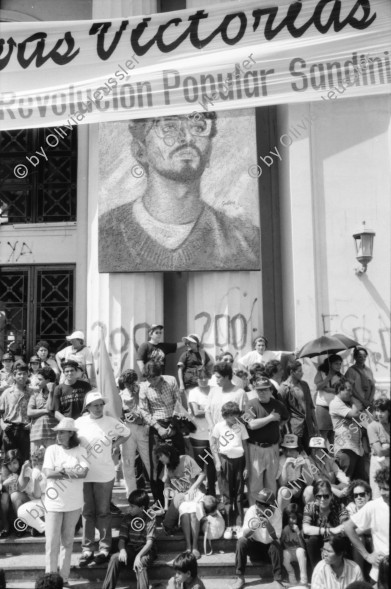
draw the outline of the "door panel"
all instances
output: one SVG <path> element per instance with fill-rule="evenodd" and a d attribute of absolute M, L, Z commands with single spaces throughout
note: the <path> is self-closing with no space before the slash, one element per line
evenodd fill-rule
<path fill-rule="evenodd" d="M 64 344 L 65 336 L 73 330 L 74 302 L 74 266 L 59 267 L 43 266 L 24 266 L 15 268 L 9 267 L 0 269 L 0 353 L 4 352 L 7 347 L 14 341 L 21 345 L 27 360 L 31 356 L 34 346 L 38 340 L 43 339 L 49 342 L 54 353 Z"/>

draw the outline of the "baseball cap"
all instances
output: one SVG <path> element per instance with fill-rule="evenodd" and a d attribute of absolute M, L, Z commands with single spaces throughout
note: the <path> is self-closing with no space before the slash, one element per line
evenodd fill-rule
<path fill-rule="evenodd" d="M 320 436 L 316 437 L 312 437 L 309 442 L 309 447 L 312 448 L 321 448 L 325 449 L 326 448 L 326 444 L 324 438 Z"/>
<path fill-rule="evenodd" d="M 274 505 L 276 500 L 275 495 L 272 490 L 268 488 L 263 488 L 257 495 L 255 499 L 256 502 L 268 505 Z"/>
<path fill-rule="evenodd" d="M 253 387 L 256 389 L 264 389 L 271 388 L 272 385 L 271 384 L 270 380 L 264 377 L 258 377 L 253 384 Z"/>
<path fill-rule="evenodd" d="M 5 360 L 9 360 L 13 361 L 14 359 L 13 355 L 7 352 L 8 353 L 5 353 L 2 357 L 3 362 Z"/>
<path fill-rule="evenodd" d="M 89 392 L 86 394 L 84 404 L 85 408 L 90 404 L 96 401 L 103 401 L 104 405 L 106 402 L 101 393 L 97 391 L 92 391 L 94 392 Z"/>
<path fill-rule="evenodd" d="M 74 332 L 65 338 L 68 340 L 77 339 L 85 340 L 85 336 L 83 332 L 78 330 Z"/>
<path fill-rule="evenodd" d="M 297 448 L 299 447 L 298 442 L 298 438 L 296 435 L 292 434 L 288 434 L 284 435 L 283 441 L 281 444 L 282 447 L 289 448 Z"/>
<path fill-rule="evenodd" d="M 164 329 L 164 326 L 161 324 L 152 324 L 149 329 L 148 332 L 149 333 L 153 332 L 156 329 Z"/>
<path fill-rule="evenodd" d="M 189 335 L 182 338 L 182 340 L 184 343 L 188 342 L 197 344 L 198 346 L 200 345 L 200 341 L 199 337 L 195 334 L 189 334 Z"/>

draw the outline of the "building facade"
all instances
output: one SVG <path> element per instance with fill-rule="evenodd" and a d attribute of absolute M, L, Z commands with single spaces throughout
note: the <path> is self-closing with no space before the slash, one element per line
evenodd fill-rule
<path fill-rule="evenodd" d="M 218 118 L 221 142 L 212 154 L 203 196 L 213 201 L 211 186 L 218 185 L 214 193 L 229 217 L 234 218 L 235 191 L 240 189 L 254 223 L 260 230 L 259 270 L 128 272 L 99 273 L 99 213 L 106 194 L 103 189 L 101 166 L 106 124 L 81 124 L 65 131 L 52 148 L 45 138 L 52 130 L 1 131 L 3 177 L 1 200 L 11 205 L 0 223 L 0 310 L 2 349 L 15 339 L 21 342 L 29 355 L 37 339 L 48 339 L 56 350 L 71 329 L 83 329 L 97 359 L 100 335 L 103 331 L 115 373 L 134 365 L 137 348 L 145 340 L 149 324 L 164 322 L 166 341 L 177 341 L 186 333 L 199 333 L 209 354 L 229 349 L 237 358 L 251 349 L 253 337 L 264 332 L 272 349 L 295 350 L 309 340 L 324 334 L 343 333 L 358 341 L 369 350 L 368 363 L 374 373 L 379 391 L 390 391 L 390 203 L 391 99 L 387 94 L 349 99 L 349 87 L 343 96 L 330 99 L 325 92 L 322 101 L 244 109 Z M 197 7 L 196 0 L 185 3 L 69 1 L 58 6 L 45 0 L 36 1 L 33 10 L 25 0 L 6 0 L 1 3 L 0 21 L 97 19 Z M 373 258 L 366 273 L 357 276 L 353 234 L 364 220 L 375 232 Z M 46 162 L 36 164 L 27 178 L 16 180 L 12 169 L 44 141 L 48 144 Z M 247 169 L 236 169 L 243 132 L 262 174 L 252 178 Z M 317 362 L 306 360 L 306 376 L 311 382 Z M 171 359 L 167 370 L 174 372 L 176 358 Z M 346 367 L 351 361 L 350 354 L 344 354 Z M 118 159 L 118 171 L 126 159 Z"/>

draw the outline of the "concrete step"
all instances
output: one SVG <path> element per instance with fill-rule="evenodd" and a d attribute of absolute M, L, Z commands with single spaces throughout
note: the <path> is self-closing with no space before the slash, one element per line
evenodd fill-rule
<path fill-rule="evenodd" d="M 45 545 L 46 541 L 45 537 L 34 537 L 28 536 L 21 538 L 17 538 L 13 535 L 8 538 L 0 540 L 0 553 L 5 552 L 11 555 L 18 556 L 16 555 L 45 554 Z M 173 552 L 182 552 L 185 548 L 185 543 L 183 534 L 176 534 L 172 536 L 167 536 L 160 527 L 157 531 L 157 537 L 156 544 L 158 553 L 163 554 Z M 212 541 L 213 552 L 234 552 L 236 547 L 236 539 L 228 540 L 221 539 Z M 82 537 L 80 531 L 74 539 L 73 552 L 77 554 L 81 553 L 82 547 Z M 112 533 L 113 537 L 113 553 L 117 550 L 118 537 L 119 533 L 118 529 L 113 529 Z M 200 552 L 203 553 L 203 536 L 200 534 L 198 545 Z M 99 538 L 97 534 L 96 538 L 97 542 Z"/>
<path fill-rule="evenodd" d="M 22 581 L 26 582 L 36 578 L 44 571 L 45 559 L 44 555 L 37 554 L 21 555 L 13 555 L 9 553 L 2 553 L 1 565 L 5 572 L 6 578 L 11 582 Z M 235 552 L 227 552 L 222 554 L 218 553 L 208 556 L 202 556 L 198 562 L 199 571 L 201 576 L 219 579 L 234 578 L 235 574 Z M 95 582 L 103 582 L 105 576 L 107 565 L 78 567 L 79 554 L 72 554 L 70 579 L 82 582 L 88 581 Z M 178 552 L 161 555 L 155 560 L 150 570 L 150 580 L 163 581 L 173 576 L 172 563 Z M 270 564 L 253 562 L 248 561 L 248 574 L 258 579 L 262 576 L 264 581 L 272 582 L 272 572 Z M 124 581 L 134 579 L 134 573 L 125 567 L 121 569 L 120 580 Z"/>
<path fill-rule="evenodd" d="M 218 578 L 201 576 L 206 589 L 228 589 L 235 577 L 224 577 Z M 272 582 L 262 580 L 258 577 L 251 575 L 246 576 L 246 586 L 250 589 L 276 589 L 276 584 Z M 70 582 L 71 589 L 101 589 L 103 583 L 85 580 L 75 580 L 71 579 Z M 16 580 L 18 581 L 7 581 L 7 589 L 35 589 L 35 581 Z M 133 580 L 126 581 L 125 583 L 120 580 L 117 585 L 116 589 L 136 589 L 136 582 Z M 152 581 L 150 583 L 150 589 L 166 589 L 167 581 Z"/>

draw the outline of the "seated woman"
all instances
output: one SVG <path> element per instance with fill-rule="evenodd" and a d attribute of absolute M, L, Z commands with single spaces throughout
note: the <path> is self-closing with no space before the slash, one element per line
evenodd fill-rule
<path fill-rule="evenodd" d="M 185 455 L 180 456 L 176 448 L 170 444 L 159 444 L 155 451 L 157 459 L 165 466 L 163 474 L 165 505 L 166 513 L 163 524 L 164 529 L 168 532 L 176 526 L 179 518 L 186 542 L 186 549 L 194 554 L 196 558 L 201 558 L 198 549 L 198 540 L 200 521 L 204 515 L 204 510 L 201 502 L 204 494 L 200 487 L 206 476 L 192 457 Z M 173 498 L 169 507 L 169 498 Z"/>
<path fill-rule="evenodd" d="M 389 466 L 390 458 L 390 409 L 391 403 L 389 399 L 380 398 L 374 402 L 374 415 L 376 420 L 371 422 L 368 426 L 367 431 L 369 442 L 371 448 L 370 469 L 370 483 L 373 495 L 373 499 L 380 497 L 379 487 L 375 481 L 375 475 L 378 470 L 385 466 Z"/>
<path fill-rule="evenodd" d="M 348 488 L 348 493 L 347 495 L 349 502 L 346 507 L 349 517 L 356 513 L 367 503 L 372 499 L 372 490 L 368 483 L 358 479 L 351 482 Z M 364 574 L 364 576 L 369 582 L 370 565 L 365 560 L 354 546 L 352 546 L 351 554 L 354 561 L 358 563 Z M 356 533 L 360 535 L 363 543 L 368 552 L 373 552 L 371 531 L 357 529 Z"/>
<path fill-rule="evenodd" d="M 331 534 L 339 534 L 343 532 L 343 523 L 349 519 L 349 515 L 347 511 L 332 494 L 332 490 L 329 481 L 322 479 L 314 483 L 314 492 L 315 500 L 308 503 L 304 508 L 303 523 L 303 532 L 310 564 L 312 571 L 321 559 L 321 551 L 323 540 L 330 537 Z"/>

